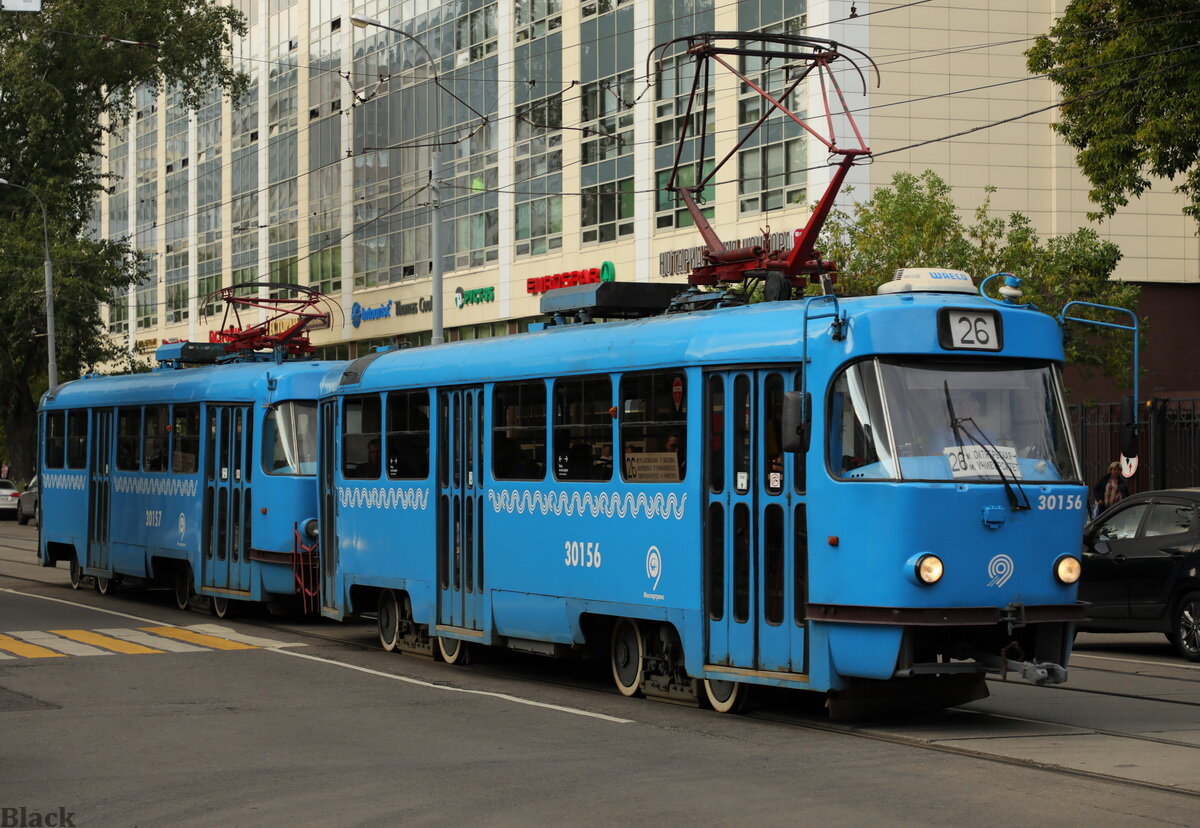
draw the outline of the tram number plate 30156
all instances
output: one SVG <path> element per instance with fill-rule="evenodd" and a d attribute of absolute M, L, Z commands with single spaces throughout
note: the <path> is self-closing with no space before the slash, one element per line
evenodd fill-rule
<path fill-rule="evenodd" d="M 1002 328 L 997 312 L 988 310 L 944 308 L 939 311 L 938 320 L 938 336 L 941 347 L 948 350 L 969 350 L 998 351 L 1002 349 Z"/>

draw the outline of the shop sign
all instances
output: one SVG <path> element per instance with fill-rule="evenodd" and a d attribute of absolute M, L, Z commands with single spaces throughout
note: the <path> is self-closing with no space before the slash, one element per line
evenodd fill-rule
<path fill-rule="evenodd" d="M 705 258 L 706 246 L 686 248 L 659 253 L 659 276 L 666 277 L 690 274 L 694 268 L 707 265 L 709 261 Z M 767 244 L 770 249 L 791 249 L 791 233 L 787 232 L 770 233 Z M 741 240 L 725 243 L 725 248 L 729 250 L 763 245 L 763 237 L 761 234 Z"/>
<path fill-rule="evenodd" d="M 461 286 L 456 289 L 454 300 L 456 308 L 461 309 L 469 305 L 486 303 L 495 301 L 495 286 L 466 290 Z"/>
<path fill-rule="evenodd" d="M 552 275 L 527 279 L 527 294 L 538 294 L 560 288 L 593 283 L 615 281 L 615 267 L 612 262 L 605 261 L 601 267 L 560 273 Z"/>
<path fill-rule="evenodd" d="M 371 307 L 365 307 L 356 302 L 353 304 L 351 312 L 351 320 L 353 327 L 358 328 L 362 322 L 376 320 L 391 317 L 393 301 L 389 300 L 380 305 Z"/>
<path fill-rule="evenodd" d="M 409 302 L 403 303 L 397 302 L 394 308 L 394 313 L 396 317 L 432 312 L 433 306 L 433 302 L 431 298 L 427 297 L 420 297 L 419 299 Z"/>

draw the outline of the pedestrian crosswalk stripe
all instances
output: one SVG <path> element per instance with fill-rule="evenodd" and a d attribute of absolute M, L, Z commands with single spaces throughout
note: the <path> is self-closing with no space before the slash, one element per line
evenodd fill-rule
<path fill-rule="evenodd" d="M 0 634 L 0 648 L 19 657 L 28 658 L 46 658 L 65 657 L 64 653 L 57 652 L 35 645 L 26 643 L 6 634 Z"/>
<path fill-rule="evenodd" d="M 10 631 L 9 635 L 23 640 L 32 644 L 45 647 L 70 656 L 109 656 L 115 653 L 65 638 L 46 631 Z"/>
<path fill-rule="evenodd" d="M 92 645 L 125 654 L 152 654 L 164 652 L 160 649 L 141 644 L 122 640 L 86 630 L 51 630 L 55 634 L 85 644 Z"/>
<path fill-rule="evenodd" d="M 172 639 L 154 635 L 139 630 L 124 628 L 97 629 L 98 633 L 160 650 L 172 652 L 197 652 L 208 651 L 207 648 L 197 646 Z"/>
<path fill-rule="evenodd" d="M 195 644 L 214 649 L 227 650 L 260 649 L 255 646 L 185 629 L 174 627 L 142 627 L 143 631 Z"/>

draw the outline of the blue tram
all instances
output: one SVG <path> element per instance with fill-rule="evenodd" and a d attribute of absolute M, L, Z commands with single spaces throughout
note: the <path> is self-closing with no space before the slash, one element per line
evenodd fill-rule
<path fill-rule="evenodd" d="M 981 297 L 965 273 L 909 269 L 871 298 L 824 296 L 592 324 L 570 324 L 505 338 L 375 354 L 329 371 L 320 389 L 322 612 L 332 618 L 375 612 L 382 646 L 462 661 L 481 644 L 549 655 L 593 654 L 608 659 L 619 692 L 706 702 L 721 712 L 738 708 L 752 684 L 824 691 L 834 715 L 854 715 L 892 699 L 954 704 L 986 695 L 984 677 L 1014 671 L 1035 684 L 1063 681 L 1078 605 L 1075 585 L 1086 492 L 1065 418 L 1060 375 L 1064 354 L 1059 323 L 1043 313 Z"/>
<path fill-rule="evenodd" d="M 308 597 L 315 606 L 316 465 L 316 395 L 320 380 L 332 363 L 252 361 L 207 365 L 226 353 L 223 344 L 177 343 L 160 347 L 159 368 L 147 374 L 85 377 L 50 390 L 41 403 L 41 503 L 39 557 L 45 567 L 68 561 L 76 588 L 83 576 L 92 576 L 98 592 L 106 593 L 114 581 L 173 586 L 178 607 L 210 600 L 214 614 L 223 617 L 233 601 L 273 601 Z"/>

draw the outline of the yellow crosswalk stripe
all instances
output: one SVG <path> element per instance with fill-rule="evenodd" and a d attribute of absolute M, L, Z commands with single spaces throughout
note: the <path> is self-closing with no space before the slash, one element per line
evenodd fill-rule
<path fill-rule="evenodd" d="M 175 627 L 143 627 L 143 631 L 215 649 L 226 650 L 259 649 L 255 646 Z"/>
<path fill-rule="evenodd" d="M 0 648 L 21 657 L 32 658 L 43 658 L 66 657 L 63 653 L 59 653 L 49 649 L 25 642 L 4 634 L 0 634 Z"/>
<path fill-rule="evenodd" d="M 126 654 L 151 654 L 162 653 L 163 650 L 156 649 L 138 644 L 121 640 L 87 630 L 50 630 L 54 634 L 83 643 Z"/>

